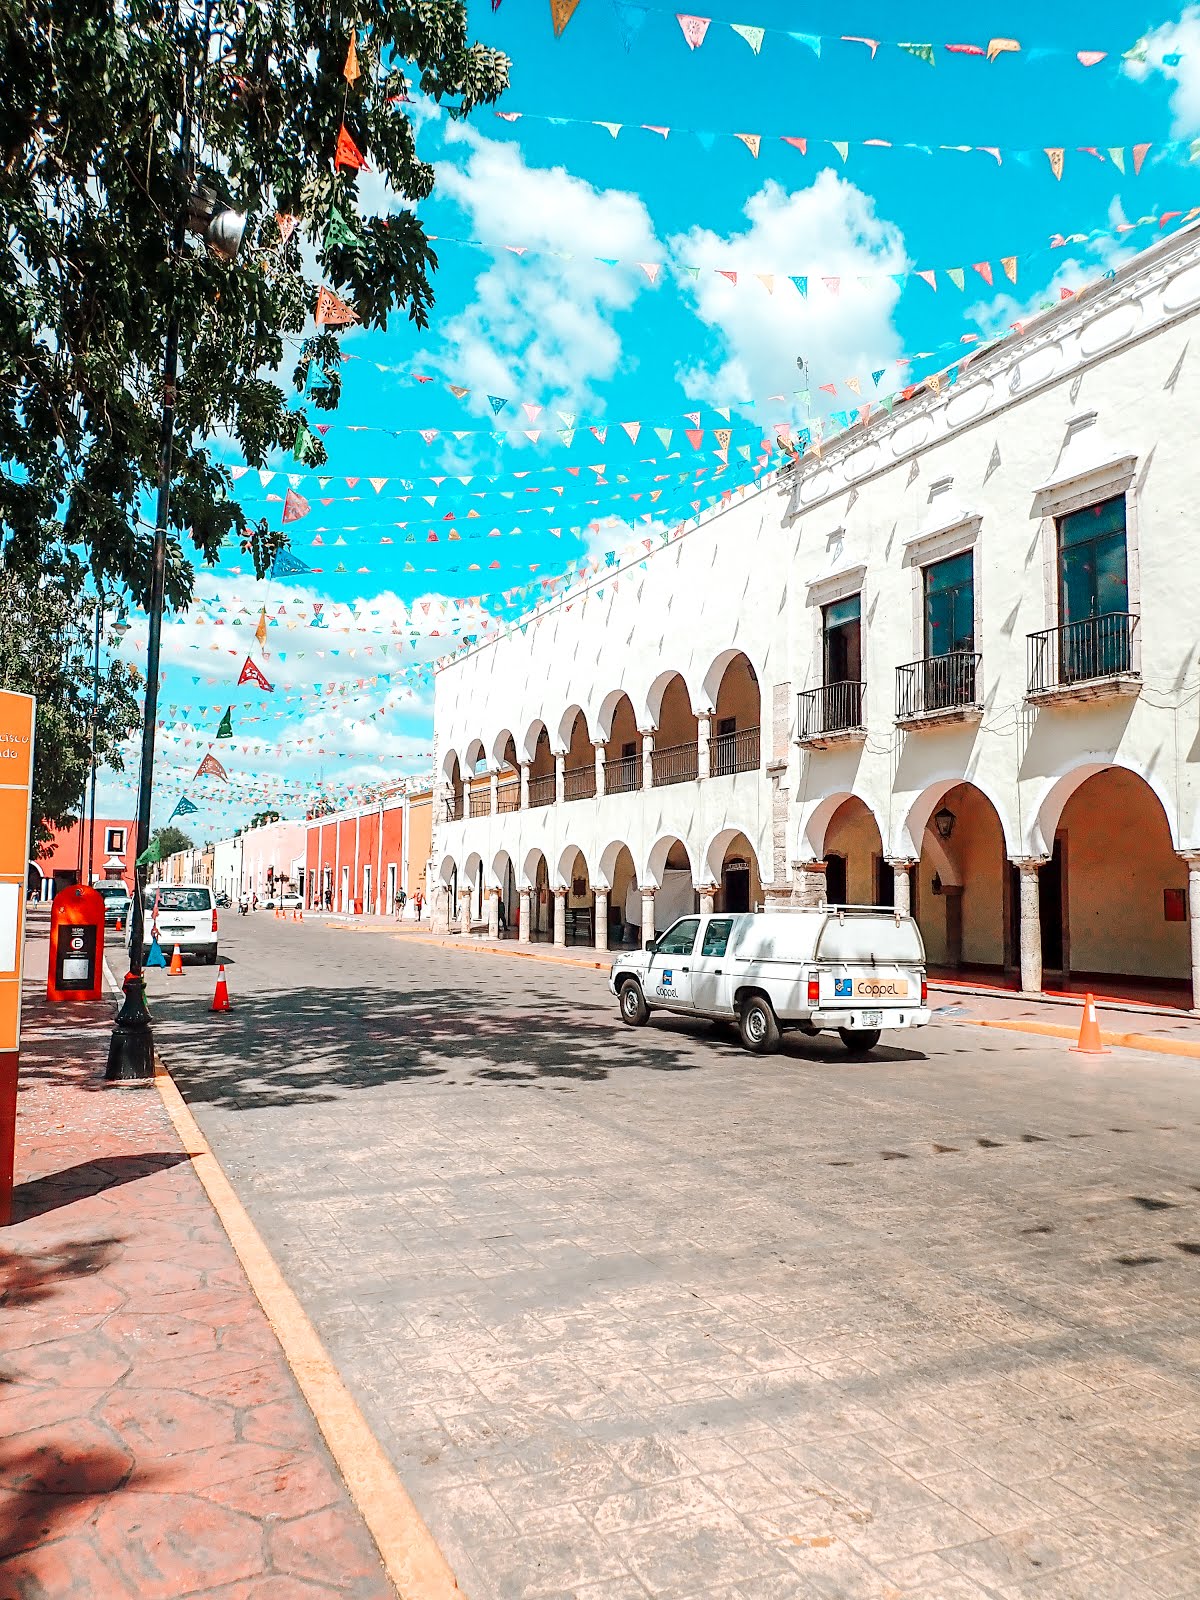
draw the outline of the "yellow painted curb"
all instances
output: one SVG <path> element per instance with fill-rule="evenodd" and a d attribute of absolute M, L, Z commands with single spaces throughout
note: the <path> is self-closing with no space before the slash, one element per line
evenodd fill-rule
<path fill-rule="evenodd" d="M 1112 1047 L 1138 1049 L 1151 1052 L 1200 1059 L 1200 1042 L 1138 1033 L 1116 1033 L 1101 1031 L 1101 1038 L 1104 1045 Z M 955 1018 L 954 1021 L 971 1025 L 1072 1040 L 1078 1038 L 1078 1029 L 1069 1026 L 1031 1021 L 971 1018 Z"/>
<path fill-rule="evenodd" d="M 234 1248 L 349 1491 L 379 1551 L 386 1572 L 401 1600 L 465 1600 L 450 1566 L 331 1361 L 317 1333 L 228 1180 L 161 1058 L 155 1053 L 155 1084 L 184 1148 Z"/>

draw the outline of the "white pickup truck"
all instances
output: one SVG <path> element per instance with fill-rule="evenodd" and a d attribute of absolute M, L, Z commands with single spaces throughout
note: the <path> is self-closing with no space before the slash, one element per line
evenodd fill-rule
<path fill-rule="evenodd" d="M 792 1028 L 810 1035 L 836 1030 L 849 1050 L 866 1053 L 878 1043 L 882 1029 L 920 1027 L 929 1021 L 924 946 L 914 919 L 877 907 L 823 906 L 809 909 L 683 917 L 643 950 L 621 955 L 611 966 L 610 989 L 618 998 L 622 1020 L 633 1027 L 645 1023 L 654 1009 L 737 1023 L 743 1045 L 757 1054 L 776 1049 L 782 1032 Z"/>

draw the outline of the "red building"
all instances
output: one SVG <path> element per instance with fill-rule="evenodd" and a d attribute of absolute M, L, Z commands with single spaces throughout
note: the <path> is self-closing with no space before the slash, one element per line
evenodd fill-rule
<path fill-rule="evenodd" d="M 90 831 L 84 819 L 65 829 L 55 830 L 51 844 L 41 856 L 30 862 L 28 876 L 30 889 L 44 899 L 49 899 L 62 887 L 75 883 L 123 882 L 128 887 L 132 885 L 136 826 L 135 820 L 96 817 Z"/>
<path fill-rule="evenodd" d="M 405 796 L 398 794 L 377 803 L 307 820 L 306 861 L 306 901 L 310 908 L 329 908 L 343 913 L 355 910 L 366 914 L 392 915 L 396 897 L 407 878 L 404 830 Z"/>

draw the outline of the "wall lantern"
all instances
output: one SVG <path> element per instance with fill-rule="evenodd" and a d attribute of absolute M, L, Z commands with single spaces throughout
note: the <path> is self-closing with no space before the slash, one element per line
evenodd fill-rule
<path fill-rule="evenodd" d="M 938 833 L 942 839 L 947 840 L 951 837 L 956 821 L 956 814 L 944 805 L 939 811 L 935 813 L 932 819 Z"/>

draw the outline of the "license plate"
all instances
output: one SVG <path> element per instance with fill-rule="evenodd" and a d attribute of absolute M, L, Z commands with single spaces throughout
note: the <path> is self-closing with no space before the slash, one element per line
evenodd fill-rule
<path fill-rule="evenodd" d="M 882 1011 L 864 1011 L 862 1014 L 862 1023 L 863 1027 L 868 1028 L 878 1027 L 882 1026 L 883 1016 Z"/>

